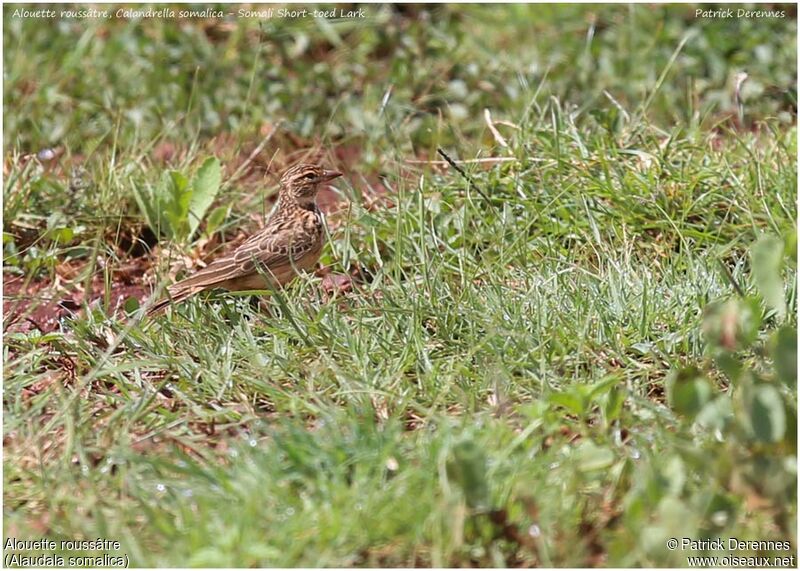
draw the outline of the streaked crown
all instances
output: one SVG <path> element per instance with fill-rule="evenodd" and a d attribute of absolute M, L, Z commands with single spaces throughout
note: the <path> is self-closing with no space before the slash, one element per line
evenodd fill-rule
<path fill-rule="evenodd" d="M 282 186 L 288 186 L 293 183 L 297 183 L 306 180 L 310 182 L 314 179 L 319 178 L 325 170 L 323 168 L 312 164 L 302 163 L 293 166 L 284 172 L 280 181 Z"/>
<path fill-rule="evenodd" d="M 298 199 L 302 198 L 306 199 L 315 197 L 318 190 L 318 185 L 324 182 L 327 182 L 341 176 L 342 173 L 332 170 L 327 170 L 317 165 L 302 163 L 289 168 L 280 179 L 280 183 L 283 190 L 291 196 Z"/>

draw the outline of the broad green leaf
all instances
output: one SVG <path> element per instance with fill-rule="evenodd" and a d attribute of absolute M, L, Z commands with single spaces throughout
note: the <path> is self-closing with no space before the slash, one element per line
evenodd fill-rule
<path fill-rule="evenodd" d="M 188 180 L 183 174 L 177 171 L 164 172 L 161 183 L 157 188 L 160 221 L 168 236 L 173 239 L 183 239 L 188 237 L 188 221 L 189 203 L 191 195 Z"/>
<path fill-rule="evenodd" d="M 697 415 L 710 400 L 712 396 L 712 388 L 709 382 L 699 370 L 693 367 L 689 367 L 679 371 L 671 373 L 667 381 L 667 390 L 669 402 L 675 412 L 690 419 L 694 419 Z"/>
<path fill-rule="evenodd" d="M 155 234 L 159 234 L 161 230 L 158 225 L 158 201 L 150 185 L 140 186 L 136 184 L 132 184 L 133 194 L 138 207 L 147 224 Z"/>
<path fill-rule="evenodd" d="M 171 190 L 172 194 L 172 199 L 177 207 L 176 212 L 181 215 L 184 219 L 188 217 L 190 203 L 191 199 L 192 191 L 190 187 L 188 178 L 183 174 L 177 171 L 170 171 L 170 177 L 172 184 Z"/>
<path fill-rule="evenodd" d="M 795 387 L 797 383 L 797 330 L 793 327 L 784 326 L 772 335 L 770 342 L 771 355 L 774 362 L 777 375 L 782 382 L 791 387 Z"/>
<path fill-rule="evenodd" d="M 607 468 L 613 464 L 615 457 L 612 451 L 605 447 L 596 446 L 592 441 L 584 441 L 578 448 L 576 452 L 576 456 L 578 463 L 578 470 L 585 472 L 599 470 Z"/>
<path fill-rule="evenodd" d="M 627 395 L 625 389 L 614 387 L 608 393 L 603 409 L 605 417 L 607 423 L 610 423 L 619 418 L 622 410 L 625 399 Z"/>
<path fill-rule="evenodd" d="M 73 239 L 74 235 L 74 230 L 69 227 L 57 227 L 53 228 L 47 232 L 47 237 L 51 240 L 58 243 L 65 244 L 69 242 Z"/>
<path fill-rule="evenodd" d="M 784 404 L 780 394 L 774 386 L 767 384 L 760 384 L 754 388 L 748 404 L 749 421 L 756 439 L 762 442 L 776 442 L 782 439 L 786 430 L 786 418 Z"/>
<path fill-rule="evenodd" d="M 198 171 L 192 183 L 191 199 L 189 205 L 188 221 L 189 227 L 189 237 L 194 234 L 208 209 L 213 202 L 220 188 L 222 172 L 219 160 L 215 157 L 209 157 L 203 164 Z"/>
<path fill-rule="evenodd" d="M 733 410 L 730 396 L 726 394 L 722 394 L 704 406 L 695 419 L 698 424 L 710 429 L 724 430 L 733 418 Z"/>
<path fill-rule="evenodd" d="M 553 393 L 547 398 L 552 404 L 562 406 L 572 413 L 580 416 L 584 414 L 585 410 L 583 399 L 572 391 L 568 392 L 563 392 Z"/>
<path fill-rule="evenodd" d="M 729 352 L 721 352 L 714 358 L 717 365 L 725 374 L 731 382 L 735 383 L 738 381 L 743 369 L 742 363 L 735 353 Z"/>
<path fill-rule="evenodd" d="M 784 403 L 788 406 L 784 407 L 786 418 L 786 423 L 785 440 L 796 452 L 797 444 L 797 414 L 796 409 L 788 403 Z M 795 464 L 794 470 L 797 469 Z"/>
<path fill-rule="evenodd" d="M 786 304 L 781 269 L 785 244 L 778 237 L 765 235 L 758 239 L 751 249 L 751 260 L 753 277 L 756 285 L 767 305 L 775 310 L 781 320 L 786 316 Z"/>
<path fill-rule="evenodd" d="M 126 313 L 131 314 L 138 310 L 140 306 L 139 301 L 136 297 L 130 296 L 124 301 L 123 308 Z"/>
<path fill-rule="evenodd" d="M 448 460 L 446 466 L 448 477 L 459 485 L 462 489 L 468 506 L 477 509 L 484 509 L 489 507 L 490 503 L 487 475 L 487 459 L 484 451 L 472 441 L 462 441 L 453 447 L 451 456 Z"/>
<path fill-rule="evenodd" d="M 796 228 L 784 236 L 784 252 L 785 260 L 791 264 L 794 268 L 797 257 L 797 232 Z"/>
<path fill-rule="evenodd" d="M 213 235 L 216 230 L 221 226 L 228 214 L 229 206 L 219 206 L 211 211 L 207 219 L 205 230 L 206 234 L 209 236 Z"/>

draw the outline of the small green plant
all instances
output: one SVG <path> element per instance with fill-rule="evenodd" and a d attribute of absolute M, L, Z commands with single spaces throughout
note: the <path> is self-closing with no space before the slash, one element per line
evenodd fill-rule
<path fill-rule="evenodd" d="M 794 259 L 791 240 L 784 241 L 772 236 L 762 236 L 750 249 L 752 280 L 759 294 L 736 297 L 711 303 L 704 310 L 703 331 L 709 358 L 704 363 L 673 371 L 667 384 L 670 405 L 682 420 L 686 436 L 692 435 L 698 448 L 687 448 L 685 463 L 718 484 L 720 497 L 727 500 L 708 512 L 710 528 L 719 528 L 714 522 L 728 522 L 745 507 L 731 501 L 730 493 L 746 490 L 748 495 L 770 505 L 783 534 L 791 534 L 792 509 L 796 496 L 797 340 L 796 324 L 790 323 L 782 272 L 784 265 Z M 725 392 L 716 389 L 720 384 L 729 386 Z M 703 463 L 690 459 L 705 458 Z"/>
<path fill-rule="evenodd" d="M 792 240 L 783 241 L 773 236 L 762 236 L 750 249 L 752 279 L 760 294 L 712 302 L 704 311 L 703 332 L 711 359 L 705 367 L 688 367 L 673 373 L 668 384 L 670 403 L 677 413 L 687 419 L 718 428 L 734 427 L 735 436 L 749 444 L 778 443 L 791 438 L 787 426 L 787 419 L 796 415 L 796 326 L 788 323 L 785 290 L 782 275 L 784 261 L 793 259 L 791 248 Z M 715 368 L 722 372 L 730 387 L 726 394 L 715 396 L 711 379 Z M 719 399 L 732 401 L 722 407 Z"/>
<path fill-rule="evenodd" d="M 619 417 L 626 395 L 625 390 L 622 386 L 621 378 L 615 374 L 611 374 L 594 383 L 577 384 L 566 387 L 561 391 L 550 394 L 548 398 L 549 402 L 560 407 L 586 421 L 598 406 L 606 425 L 610 425 Z"/>
<path fill-rule="evenodd" d="M 184 241 L 189 240 L 194 235 L 220 188 L 221 178 L 221 168 L 219 160 L 215 157 L 208 157 L 191 180 L 185 174 L 174 170 L 165 172 L 156 186 L 134 186 L 134 194 L 137 204 L 147 223 L 154 232 L 171 240 Z"/>

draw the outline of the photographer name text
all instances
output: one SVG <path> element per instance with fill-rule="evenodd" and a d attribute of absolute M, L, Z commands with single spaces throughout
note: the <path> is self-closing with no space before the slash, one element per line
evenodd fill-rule
<path fill-rule="evenodd" d="M 731 8 L 713 9 L 705 9 L 699 8 L 695 10 L 695 18 L 717 18 L 721 19 L 734 18 L 786 18 L 786 10 L 771 10 L 749 9 L 740 8 L 736 9 Z"/>

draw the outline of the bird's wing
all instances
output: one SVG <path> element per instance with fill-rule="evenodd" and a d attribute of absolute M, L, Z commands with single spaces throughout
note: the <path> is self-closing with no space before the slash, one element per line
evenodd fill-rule
<path fill-rule="evenodd" d="M 296 225 L 284 225 L 277 224 L 269 232 L 265 232 L 244 243 L 234 251 L 233 257 L 240 267 L 245 268 L 245 273 L 253 273 L 258 265 L 263 269 L 275 268 L 287 266 L 298 261 L 314 248 L 317 239 L 316 235 L 298 231 Z"/>
<path fill-rule="evenodd" d="M 259 266 L 269 275 L 269 268 L 275 268 L 295 262 L 313 249 L 315 243 L 312 236 L 305 236 L 295 231 L 291 225 L 273 224 L 266 227 L 249 238 L 231 253 L 217 259 L 205 268 L 172 286 L 175 290 L 210 287 L 228 280 L 253 274 Z"/>

